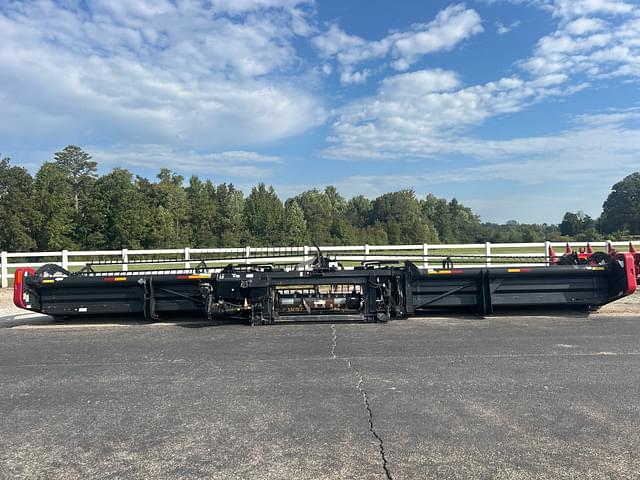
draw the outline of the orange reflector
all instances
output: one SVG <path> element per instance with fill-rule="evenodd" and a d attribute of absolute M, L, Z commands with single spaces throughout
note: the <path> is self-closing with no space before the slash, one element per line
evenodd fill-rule
<path fill-rule="evenodd" d="M 511 268 L 507 269 L 508 274 L 509 273 L 524 273 L 529 272 L 532 270 L 529 268 Z"/>
<path fill-rule="evenodd" d="M 464 270 L 459 269 L 457 270 L 430 270 L 426 273 L 431 274 L 459 274 L 464 272 Z"/>
<path fill-rule="evenodd" d="M 126 281 L 127 279 L 127 277 L 108 277 L 104 278 L 105 283 L 106 282 L 117 282 Z"/>
<path fill-rule="evenodd" d="M 50 284 L 55 282 L 55 280 L 51 279 L 46 279 L 42 280 L 42 283 L 45 284 Z"/>
<path fill-rule="evenodd" d="M 175 278 L 183 280 L 188 279 L 209 279 L 210 277 L 210 275 L 179 275 Z"/>

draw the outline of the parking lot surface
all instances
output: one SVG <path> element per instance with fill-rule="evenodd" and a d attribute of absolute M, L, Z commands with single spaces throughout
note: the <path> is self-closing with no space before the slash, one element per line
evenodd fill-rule
<path fill-rule="evenodd" d="M 83 478 L 356 479 L 455 478 L 636 479 L 640 477 L 640 317 L 629 315 L 584 315 L 467 317 L 410 319 L 382 324 L 302 324 L 256 327 L 194 323 L 148 324 L 113 321 L 54 323 L 47 318 L 6 317 L 0 323 L 0 478 Z"/>

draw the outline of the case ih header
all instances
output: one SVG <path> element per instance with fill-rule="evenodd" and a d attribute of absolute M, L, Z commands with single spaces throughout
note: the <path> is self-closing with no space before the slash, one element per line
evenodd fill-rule
<path fill-rule="evenodd" d="M 594 309 L 632 293 L 636 290 L 636 265 L 640 257 L 635 251 L 629 253 L 573 252 L 569 249 L 560 257 L 550 250 L 548 264 L 519 268 L 507 266 L 455 268 L 449 256 L 442 261 L 443 268 L 420 269 L 410 262 L 400 263 L 390 255 L 388 260 L 361 264 L 348 269 L 324 256 L 320 250 L 311 262 L 299 264 L 289 263 L 286 254 L 277 260 L 279 265 L 246 265 L 233 258 L 220 272 L 213 272 L 204 258 L 195 269 L 127 272 L 118 271 L 98 272 L 92 268 L 103 263 L 88 264 L 81 272 L 69 272 L 54 264 L 46 265 L 37 270 L 26 268 L 16 269 L 14 285 L 14 304 L 21 308 L 50 315 L 57 319 L 85 316 L 139 316 L 151 321 L 170 316 L 193 314 L 212 319 L 241 319 L 253 325 L 290 321 L 312 320 L 380 322 L 433 311 L 466 311 L 486 315 L 496 310 L 509 308 L 562 307 Z"/>

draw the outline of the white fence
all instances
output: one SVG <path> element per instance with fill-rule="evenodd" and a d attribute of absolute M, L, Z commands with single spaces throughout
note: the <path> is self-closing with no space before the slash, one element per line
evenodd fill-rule
<path fill-rule="evenodd" d="M 180 264 L 189 269 L 208 255 L 225 255 L 224 259 L 206 260 L 210 270 L 214 270 L 232 262 L 250 264 L 278 263 L 284 261 L 280 255 L 287 255 L 287 262 L 309 263 L 316 249 L 310 246 L 294 247 L 246 247 L 238 248 L 213 248 L 203 249 L 191 248 L 144 250 L 69 251 L 29 252 L 0 252 L 0 273 L 1 287 L 6 289 L 16 267 L 39 267 L 46 263 L 55 263 L 66 269 L 83 266 L 97 258 L 110 261 L 124 272 L 129 270 L 130 258 L 135 257 L 135 264 L 144 267 L 153 267 L 152 257 L 171 255 L 180 259 Z M 457 268 L 483 265 L 490 267 L 494 264 L 517 266 L 537 265 L 548 262 L 549 246 L 553 246 L 559 255 L 563 253 L 566 244 L 561 242 L 515 243 L 487 243 L 476 244 L 373 245 L 347 246 L 321 246 L 320 250 L 338 262 L 384 261 L 392 258 L 399 261 L 409 260 L 424 268 L 441 266 L 443 259 L 450 255 Z M 628 242 L 607 242 L 589 242 L 594 249 L 606 250 L 609 246 L 626 250 Z M 587 242 L 571 242 L 572 248 L 586 247 Z M 32 258 L 39 261 L 23 261 Z M 73 258 L 83 258 L 74 262 Z M 10 261 L 18 258 L 17 262 Z"/>

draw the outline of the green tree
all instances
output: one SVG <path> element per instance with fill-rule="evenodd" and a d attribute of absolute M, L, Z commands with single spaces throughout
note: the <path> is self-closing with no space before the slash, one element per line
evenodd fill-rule
<path fill-rule="evenodd" d="M 196 176 L 192 176 L 186 190 L 189 207 L 189 215 L 188 222 L 190 226 L 192 245 L 196 247 L 213 247 L 217 245 L 216 229 L 218 209 L 216 194 L 216 189 L 210 179 L 203 182 Z"/>
<path fill-rule="evenodd" d="M 627 231 L 631 234 L 636 234 L 640 233 L 640 172 L 635 172 L 625 178 L 613 186 L 611 191 L 603 205 L 603 211 L 600 219 L 600 223 L 603 233 L 610 233 L 618 231 Z"/>
<path fill-rule="evenodd" d="M 390 243 L 394 244 L 411 243 L 432 243 L 438 238 L 435 228 L 423 215 L 420 203 L 412 190 L 401 190 L 382 195 L 374 200 L 372 215 L 374 219 L 384 224 Z"/>
<path fill-rule="evenodd" d="M 369 225 L 360 231 L 360 241 L 357 243 L 366 243 L 372 245 L 385 245 L 390 243 L 388 235 L 383 224 L 379 222 L 375 222 L 371 225 Z"/>
<path fill-rule="evenodd" d="M 302 193 L 291 199 L 296 202 L 304 212 L 304 217 L 306 221 L 310 240 L 320 244 L 332 244 L 334 240 L 330 231 L 334 217 L 337 213 L 334 209 L 334 203 L 340 204 L 339 200 L 335 198 L 332 199 L 324 192 L 314 189 Z"/>
<path fill-rule="evenodd" d="M 216 193 L 217 203 L 219 207 L 218 216 L 217 233 L 219 245 L 235 247 L 247 244 L 247 232 L 243 217 L 244 205 L 244 197 L 242 191 L 238 190 L 231 184 L 224 183 L 217 186 Z"/>
<path fill-rule="evenodd" d="M 448 210 L 453 238 L 456 243 L 472 243 L 477 241 L 480 231 L 480 219 L 472 210 L 466 207 L 453 198 L 448 204 Z"/>
<path fill-rule="evenodd" d="M 359 230 L 346 220 L 343 216 L 337 215 L 333 220 L 330 227 L 329 232 L 332 238 L 331 242 L 338 245 L 352 245 L 360 242 L 361 236 Z"/>
<path fill-rule="evenodd" d="M 244 203 L 244 217 L 248 232 L 254 241 L 259 245 L 277 246 L 282 240 L 283 232 L 284 207 L 272 186 L 266 187 L 264 183 L 259 183 L 258 187 L 253 187 L 251 193 L 246 199 Z"/>
<path fill-rule="evenodd" d="M 84 237 L 86 243 L 93 248 L 143 248 L 147 246 L 145 241 L 149 225 L 152 221 L 151 212 L 142 195 L 133 180 L 133 176 L 127 169 L 115 168 L 112 172 L 99 178 L 95 183 L 91 200 L 83 206 L 83 214 L 87 221 L 88 228 Z"/>
<path fill-rule="evenodd" d="M 34 192 L 32 176 L 24 168 L 10 165 L 10 158 L 0 158 L 0 226 L 0 250 L 15 251 L 26 251 L 35 249 L 34 231 L 40 215 L 34 206 L 33 198 Z"/>
<path fill-rule="evenodd" d="M 578 217 L 575 213 L 570 212 L 566 212 L 560 225 L 560 231 L 562 235 L 570 236 L 574 236 L 579 232 L 580 228 L 580 221 Z"/>
<path fill-rule="evenodd" d="M 360 195 L 354 197 L 349 200 L 346 206 L 346 217 L 353 226 L 361 229 L 370 225 L 373 208 L 372 202 L 364 196 Z"/>
<path fill-rule="evenodd" d="M 560 225 L 560 234 L 573 237 L 588 232 L 595 231 L 596 225 L 596 221 L 592 219 L 589 215 L 584 214 L 581 210 L 576 213 L 570 212 L 566 212 Z"/>
<path fill-rule="evenodd" d="M 188 244 L 190 240 L 191 234 L 189 227 L 189 204 L 183 184 L 183 177 L 174 173 L 169 169 L 163 167 L 157 177 L 160 181 L 152 187 L 152 200 L 151 204 L 154 211 L 154 221 L 151 229 L 154 244 L 161 246 L 168 246 L 176 248 Z"/>
<path fill-rule="evenodd" d="M 69 145 L 62 150 L 54 154 L 54 163 L 60 167 L 67 175 L 71 184 L 71 188 L 75 212 L 78 213 L 80 209 L 80 203 L 81 197 L 86 196 L 86 193 L 90 188 L 96 176 L 97 164 L 88 153 L 84 152 L 80 147 L 73 145 Z"/>
<path fill-rule="evenodd" d="M 36 193 L 34 200 L 37 209 L 40 213 L 40 220 L 36 228 L 35 239 L 39 250 L 59 250 L 76 246 L 72 239 L 74 228 L 74 205 L 72 188 L 67 178 L 67 173 L 58 164 L 45 162 L 40 168 L 36 175 L 34 185 Z"/>
<path fill-rule="evenodd" d="M 345 199 L 340 195 L 335 186 L 330 185 L 330 186 L 325 187 L 324 195 L 328 200 L 332 207 L 334 211 L 340 214 L 344 213 L 347 207 L 347 203 Z"/>
<path fill-rule="evenodd" d="M 450 210 L 446 200 L 438 198 L 434 194 L 429 194 L 421 203 L 422 212 L 425 218 L 433 224 L 438 236 L 438 240 L 444 243 L 452 243 L 456 242 L 453 223 Z"/>
<path fill-rule="evenodd" d="M 288 200 L 285 205 L 283 228 L 283 240 L 285 244 L 295 246 L 301 246 L 309 243 L 307 225 L 302 208 L 293 200 Z"/>

